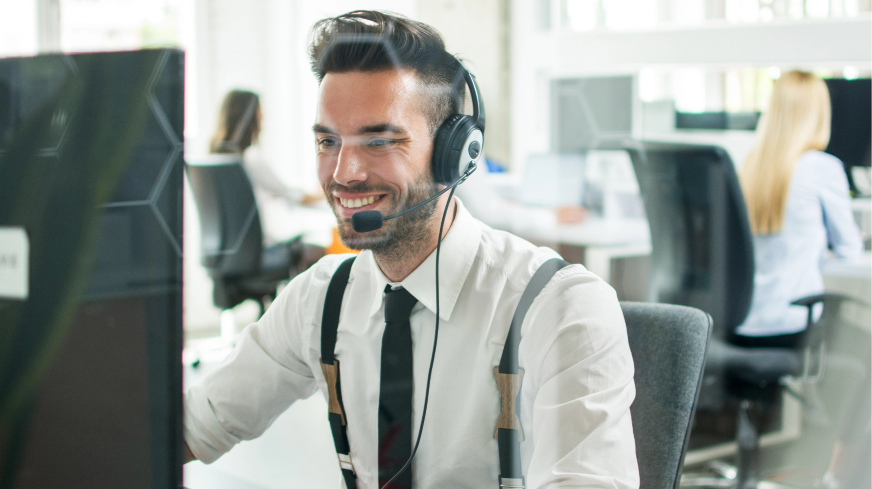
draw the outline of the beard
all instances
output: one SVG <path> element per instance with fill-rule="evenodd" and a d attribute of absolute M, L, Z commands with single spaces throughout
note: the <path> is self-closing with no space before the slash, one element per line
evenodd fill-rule
<path fill-rule="evenodd" d="M 431 237 L 432 231 L 430 223 L 439 200 L 435 200 L 410 213 L 384 222 L 382 228 L 364 233 L 355 232 L 349 218 L 341 218 L 335 206 L 340 205 L 335 203 L 332 207 L 337 218 L 339 235 L 343 244 L 349 248 L 357 250 L 370 250 L 377 256 L 394 259 L 419 251 L 417 245 L 425 245 Z M 428 170 L 420 175 L 409 187 L 408 196 L 401 202 L 397 201 L 398 197 L 393 189 L 374 185 L 362 184 L 348 187 L 333 182 L 327 189 L 327 195 L 331 195 L 333 190 L 364 193 L 381 192 L 396 202 L 386 215 L 392 215 L 412 207 L 432 196 L 435 192 L 436 186 Z"/>

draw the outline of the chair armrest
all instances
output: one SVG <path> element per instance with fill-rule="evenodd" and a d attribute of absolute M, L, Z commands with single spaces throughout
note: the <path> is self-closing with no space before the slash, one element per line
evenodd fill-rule
<path fill-rule="evenodd" d="M 826 298 L 826 294 L 817 294 L 808 296 L 797 299 L 791 302 L 791 305 L 807 307 L 807 316 L 806 329 L 810 330 L 814 324 L 813 312 L 814 306 L 819 303 L 825 302 Z"/>
<path fill-rule="evenodd" d="M 807 328 L 804 340 L 803 378 L 804 382 L 815 383 L 821 379 L 823 372 L 824 358 L 826 346 L 826 331 L 829 323 L 836 321 L 842 304 L 848 301 L 856 301 L 850 297 L 840 294 L 825 293 L 800 298 L 792 301 L 791 305 L 807 307 Z M 814 306 L 823 302 L 824 310 L 820 321 L 814 323 L 813 310 Z M 812 375 L 811 371 L 812 363 L 817 365 L 816 373 Z"/>
<path fill-rule="evenodd" d="M 822 302 L 826 299 L 828 295 L 833 296 L 832 294 L 817 294 L 814 295 L 803 297 L 795 300 L 791 302 L 791 305 L 803 306 L 810 307 L 818 303 Z"/>
<path fill-rule="evenodd" d="M 826 311 L 826 306 L 831 306 L 836 310 L 838 310 L 842 302 L 855 300 L 850 297 L 842 294 L 825 293 L 823 294 L 817 294 L 804 297 L 795 300 L 791 302 L 791 305 L 806 307 L 807 309 L 807 328 L 811 328 L 814 324 L 813 315 L 813 308 L 815 304 L 823 303 Z"/>

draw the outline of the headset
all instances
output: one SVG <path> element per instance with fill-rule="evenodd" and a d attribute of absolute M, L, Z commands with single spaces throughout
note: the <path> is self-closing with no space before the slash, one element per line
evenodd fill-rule
<path fill-rule="evenodd" d="M 398 217 L 414 211 L 437 198 L 462 183 L 474 172 L 483 157 L 483 141 L 485 126 L 485 114 L 483 105 L 474 76 L 458 61 L 459 71 L 463 76 L 469 89 L 474 115 L 454 114 L 441 124 L 434 139 L 433 154 L 431 160 L 431 170 L 435 183 L 448 185 L 447 187 L 424 201 L 402 212 L 385 217 L 381 212 L 376 210 L 360 211 L 352 215 L 352 227 L 357 232 L 370 232 L 381 228 L 384 221 Z"/>
<path fill-rule="evenodd" d="M 444 224 L 451 199 L 457 186 L 465 181 L 475 170 L 483 157 L 483 141 L 485 125 L 484 107 L 473 75 L 458 61 L 459 69 L 458 73 L 462 73 L 469 90 L 473 107 L 473 115 L 455 114 L 442 123 L 435 136 L 431 168 L 434 180 L 438 184 L 446 184 L 446 188 L 418 204 L 399 213 L 384 217 L 380 211 L 360 211 L 352 215 L 352 227 L 357 232 L 369 232 L 382 228 L 384 220 L 392 219 L 414 211 L 450 190 L 449 198 L 443 211 L 437 242 L 435 262 L 435 290 L 436 306 L 434 338 L 425 391 L 425 398 L 415 444 L 410 456 L 403 466 L 381 489 L 390 486 L 395 479 L 409 467 L 417 451 L 422 435 L 429 397 L 429 391 L 438 337 L 440 312 L 439 289 L 439 262 Z"/>

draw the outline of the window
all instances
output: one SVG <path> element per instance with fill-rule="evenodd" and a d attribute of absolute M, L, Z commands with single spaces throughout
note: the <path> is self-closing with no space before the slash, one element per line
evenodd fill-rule
<path fill-rule="evenodd" d="M 37 11 L 36 0 L 17 0 L 13 1 L 0 2 L 0 57 L 35 55 L 38 50 Z"/>
<path fill-rule="evenodd" d="M 710 23 L 727 23 L 731 24 L 830 18 L 856 17 L 869 14 L 872 9 L 872 0 L 550 0 L 543 3 L 553 9 L 552 15 L 556 15 L 561 21 L 553 24 L 575 31 L 589 31 L 600 29 L 620 31 L 637 30 L 666 26 L 686 26 Z"/>
<path fill-rule="evenodd" d="M 123 50 L 160 46 L 182 46 L 181 27 L 180 23 L 181 11 L 186 0 L 60 0 L 61 30 L 60 37 L 62 51 L 69 52 Z"/>

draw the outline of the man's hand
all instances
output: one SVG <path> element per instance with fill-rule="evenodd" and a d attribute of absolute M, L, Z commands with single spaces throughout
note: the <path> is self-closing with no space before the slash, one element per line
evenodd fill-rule
<path fill-rule="evenodd" d="M 192 461 L 197 460 L 188 446 L 186 442 L 184 445 L 184 459 L 183 463 L 187 463 Z"/>
<path fill-rule="evenodd" d="M 558 224 L 575 224 L 583 222 L 587 214 L 587 210 L 583 207 L 575 205 L 569 205 L 565 206 L 554 208 Z"/>

